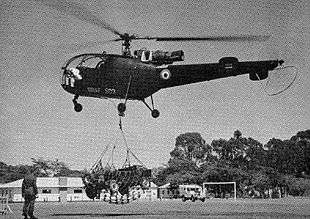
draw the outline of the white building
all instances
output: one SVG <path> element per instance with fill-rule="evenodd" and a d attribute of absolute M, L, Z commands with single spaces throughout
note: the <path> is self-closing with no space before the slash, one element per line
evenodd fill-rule
<path fill-rule="evenodd" d="M 140 197 L 141 199 L 152 200 L 158 199 L 158 186 L 152 182 L 151 181 L 150 186 L 148 189 L 144 189 L 142 192 L 142 193 Z"/>
<path fill-rule="evenodd" d="M 58 202 L 75 201 L 88 201 L 90 200 L 87 196 L 85 192 L 84 185 L 82 181 L 82 178 L 78 177 L 37 177 L 38 197 L 35 201 L 43 201 L 41 202 L 50 201 Z M 16 202 L 21 202 L 23 201 L 21 188 L 23 179 L 21 179 L 16 181 L 4 184 L 0 184 L 0 196 L 8 196 L 9 201 Z"/>
<path fill-rule="evenodd" d="M 163 185 L 158 188 L 158 197 L 161 199 L 169 199 L 178 198 L 179 194 L 179 191 L 177 187 L 172 187 L 171 188 L 170 183 L 166 183 L 168 184 Z"/>
<path fill-rule="evenodd" d="M 44 202 L 61 202 L 84 201 L 92 201 L 86 196 L 84 185 L 81 177 L 37 177 L 38 197 L 35 201 Z M 22 197 L 22 190 L 21 192 L 23 178 L 16 181 L 4 184 L 0 184 L 0 196 L 7 197 L 10 202 L 23 202 L 24 200 Z M 157 199 L 158 195 L 157 191 L 157 187 L 152 181 L 149 189 L 143 191 L 140 187 L 133 188 L 141 199 L 153 200 Z M 100 200 L 104 200 L 104 193 L 101 193 Z"/>

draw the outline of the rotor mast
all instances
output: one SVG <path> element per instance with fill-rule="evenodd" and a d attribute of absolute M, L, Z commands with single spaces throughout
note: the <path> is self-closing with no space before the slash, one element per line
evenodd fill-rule
<path fill-rule="evenodd" d="M 131 35 L 131 36 L 127 33 L 125 33 L 119 36 L 124 40 L 124 41 L 122 45 L 123 46 L 122 49 L 122 55 L 127 56 L 131 56 L 130 45 L 131 40 L 134 38 L 134 35 Z"/>

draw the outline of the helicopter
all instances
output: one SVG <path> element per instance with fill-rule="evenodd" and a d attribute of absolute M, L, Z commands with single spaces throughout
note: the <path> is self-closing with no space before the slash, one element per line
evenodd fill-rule
<path fill-rule="evenodd" d="M 174 41 L 197 40 L 218 40 L 222 41 L 233 40 L 254 40 L 262 36 L 239 36 L 197 38 L 147 37 L 142 38 L 126 34 L 119 34 L 120 38 L 114 41 L 123 40 L 124 49 L 121 55 L 116 54 L 98 53 L 86 53 L 71 57 L 63 67 L 62 86 L 66 91 L 74 95 L 73 103 L 76 112 L 81 112 L 83 108 L 81 104 L 77 102 L 79 96 L 102 98 L 108 98 L 123 99 L 124 101 L 118 104 L 117 108 L 120 115 L 124 116 L 127 100 L 138 100 L 143 102 L 151 112 L 153 118 L 159 117 L 159 111 L 154 108 L 153 94 L 162 89 L 177 86 L 223 78 L 245 74 L 249 74 L 250 80 L 265 80 L 268 76 L 268 72 L 273 70 L 285 62 L 281 60 L 251 61 L 240 62 L 236 57 L 223 57 L 216 63 L 181 65 L 171 65 L 175 62 L 179 62 L 184 60 L 184 52 L 181 50 L 169 52 L 159 50 L 155 51 L 151 51 L 144 49 L 134 51 L 132 56 L 130 49 L 130 41 L 138 39 L 154 39 L 158 41 Z M 144 100 L 151 96 L 151 106 Z"/>
<path fill-rule="evenodd" d="M 77 99 L 81 96 L 107 99 L 108 98 L 118 99 L 122 100 L 117 106 L 118 112 L 120 116 L 125 116 L 126 104 L 128 100 L 137 100 L 143 102 L 146 107 L 150 110 L 153 118 L 159 117 L 160 113 L 154 106 L 153 94 L 162 89 L 234 76 L 245 74 L 249 74 L 249 78 L 254 81 L 268 79 L 268 72 L 275 69 L 283 64 L 284 60 L 244 61 L 240 61 L 235 57 L 223 57 L 216 63 L 190 64 L 182 65 L 173 63 L 184 61 L 184 51 L 180 50 L 169 52 L 160 50 L 152 51 L 145 49 L 135 50 L 132 55 L 130 48 L 132 40 L 149 40 L 174 42 L 181 41 L 217 41 L 221 42 L 252 41 L 264 41 L 268 40 L 269 36 L 259 35 L 240 35 L 197 37 L 141 37 L 134 34 L 122 33 L 89 12 L 80 7 L 72 15 L 84 21 L 110 31 L 115 34 L 117 38 L 109 41 L 122 41 L 122 54 L 107 54 L 106 52 L 96 53 L 86 53 L 77 55 L 69 59 L 62 68 L 62 74 L 61 85 L 64 90 L 74 95 L 73 102 L 75 112 L 81 112 L 83 108 Z M 78 14 L 84 11 L 93 19 L 89 19 Z M 61 11 L 59 5 L 49 5 Z M 151 99 L 151 105 L 145 101 L 150 97 Z M 71 3 L 70 8 L 75 7 Z"/>

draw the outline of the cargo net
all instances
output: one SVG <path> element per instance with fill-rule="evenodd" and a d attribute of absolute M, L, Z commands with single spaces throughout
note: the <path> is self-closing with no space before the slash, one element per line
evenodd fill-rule
<path fill-rule="evenodd" d="M 141 197 L 140 191 L 148 188 L 150 184 L 151 170 L 146 168 L 145 166 L 129 148 L 126 141 L 125 136 L 122 130 L 121 123 L 120 119 L 120 127 L 121 131 L 126 147 L 127 153 L 125 161 L 122 168 L 117 169 L 114 164 L 113 159 L 116 146 L 114 143 L 111 156 L 107 164 L 103 166 L 102 159 L 108 150 L 110 146 L 108 144 L 98 159 L 89 171 L 85 172 L 82 178 L 83 182 L 85 186 L 86 195 L 91 199 L 95 199 L 105 201 L 110 203 L 119 204 L 123 204 L 128 203 Z M 130 163 L 132 157 L 138 164 L 133 165 Z"/>
<path fill-rule="evenodd" d="M 264 91 L 270 96 L 272 96 L 277 95 L 285 91 L 291 87 L 295 81 L 297 77 L 297 72 L 298 74 L 297 68 L 294 66 L 281 66 L 269 72 L 267 81 L 264 87 Z"/>

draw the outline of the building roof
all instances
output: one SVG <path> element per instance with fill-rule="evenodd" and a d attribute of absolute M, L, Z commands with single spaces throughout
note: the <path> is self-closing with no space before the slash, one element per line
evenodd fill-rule
<path fill-rule="evenodd" d="M 43 187 L 47 187 L 52 188 L 59 187 L 59 181 L 58 177 L 37 177 L 37 187 L 41 188 Z"/>
<path fill-rule="evenodd" d="M 168 183 L 159 187 L 160 189 L 169 188 L 170 184 L 171 183 Z"/>
<path fill-rule="evenodd" d="M 158 188 L 158 187 L 155 183 L 151 182 L 150 184 L 150 188 Z"/>
<path fill-rule="evenodd" d="M 67 180 L 67 187 L 84 187 L 84 184 L 81 177 L 68 177 Z"/>
<path fill-rule="evenodd" d="M 16 188 L 21 187 L 23 179 L 22 179 L 8 183 L 4 184 L 0 184 L 0 188 Z"/>
<path fill-rule="evenodd" d="M 82 178 L 78 177 L 37 177 L 37 187 L 40 188 L 50 188 L 69 187 L 83 187 L 84 185 L 82 181 Z M 23 179 L 21 179 L 19 180 L 4 184 L 0 184 L 0 188 L 21 188 Z M 59 182 L 64 180 L 62 179 L 66 179 L 63 181 L 66 183 L 61 183 Z"/>
<path fill-rule="evenodd" d="M 183 185 L 179 185 L 179 187 L 183 187 L 196 188 L 200 188 L 202 187 L 196 184 L 185 184 Z"/>

